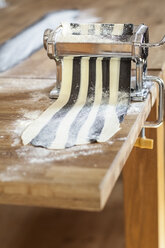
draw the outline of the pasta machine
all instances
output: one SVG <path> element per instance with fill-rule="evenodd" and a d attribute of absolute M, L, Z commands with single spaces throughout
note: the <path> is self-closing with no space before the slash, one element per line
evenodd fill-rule
<path fill-rule="evenodd" d="M 159 43 L 149 43 L 149 34 L 148 27 L 143 24 L 138 25 L 130 24 L 120 24 L 98 23 L 63 23 L 55 30 L 49 29 L 45 30 L 43 39 L 44 41 L 44 46 L 50 59 L 54 59 L 56 63 L 56 87 L 50 92 L 50 97 L 54 98 L 58 98 L 60 89 L 62 70 L 62 61 L 64 56 L 74 56 L 107 57 L 111 57 L 126 58 L 130 62 L 131 66 L 126 66 L 126 70 L 130 70 L 130 78 L 128 79 L 130 83 L 129 92 L 130 90 L 130 99 L 133 101 L 144 101 L 149 93 L 151 85 L 146 82 L 157 82 L 159 90 L 158 118 L 156 122 L 147 124 L 146 127 L 156 127 L 160 125 L 163 119 L 163 80 L 157 77 L 147 75 L 147 63 L 148 51 L 150 47 L 155 47 L 165 44 L 165 35 Z M 135 68 L 135 74 L 133 77 L 131 68 Z"/>

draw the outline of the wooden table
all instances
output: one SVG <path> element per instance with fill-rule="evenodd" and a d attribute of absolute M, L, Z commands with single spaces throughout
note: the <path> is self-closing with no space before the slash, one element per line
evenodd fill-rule
<path fill-rule="evenodd" d="M 125 213 L 126 241 L 126 247 L 131 248 L 141 247 L 148 248 L 155 248 L 159 247 L 163 248 L 165 243 L 164 236 L 165 229 L 164 218 L 165 203 L 164 196 L 164 141 L 163 126 L 157 129 L 150 129 L 146 130 L 146 136 L 150 138 L 154 139 L 154 150 L 149 150 L 134 148 L 134 144 L 147 117 L 151 119 L 155 119 L 157 114 L 156 107 L 157 92 L 155 87 L 152 88 L 152 93 L 145 102 L 132 104 L 119 132 L 108 142 L 104 144 L 94 144 L 79 146 L 64 151 L 53 151 L 40 148 L 35 148 L 31 146 L 22 146 L 20 136 L 22 132 L 28 124 L 39 116 L 52 102 L 48 96 L 49 90 L 53 87 L 55 74 L 54 63 L 47 58 L 45 51 L 41 49 L 19 65 L 8 71 L 0 74 L 0 97 L 1 101 L 0 114 L 0 159 L 0 203 L 7 204 L 46 206 L 69 209 L 99 211 L 103 209 L 112 190 L 123 168 Z M 10 38 L 52 8 L 53 2 L 49 1 L 47 3 L 40 1 L 42 8 L 34 8 L 34 1 L 23 1 L 15 2 L 15 9 L 13 9 L 13 3 L 6 9 L 0 12 L 1 19 L 8 29 L 4 29 L 1 25 L 1 42 Z M 151 67 L 158 68 L 150 73 L 163 76 L 161 70 L 151 62 Z M 56 9 L 60 9 L 64 1 L 56 4 Z M 117 11 L 113 17 L 114 23 L 120 13 Z M 105 11 L 105 21 L 108 21 L 108 12 Z M 86 7 L 85 2 L 80 5 L 81 10 Z M 103 13 L 103 9 L 99 11 L 97 8 L 96 14 Z M 6 13 L 10 13 L 10 18 L 5 18 Z M 10 25 L 9 20 L 13 20 L 15 25 Z M 31 15 L 27 14 L 27 9 L 31 9 Z M 157 56 L 154 61 L 158 61 L 161 56 Z M 15 18 L 19 12 L 21 18 Z M 70 4 L 66 4 L 66 8 L 70 8 Z M 124 16 L 120 22 L 125 22 Z M 78 6 L 73 2 L 73 7 Z M 105 8 L 108 3 L 105 3 Z"/>

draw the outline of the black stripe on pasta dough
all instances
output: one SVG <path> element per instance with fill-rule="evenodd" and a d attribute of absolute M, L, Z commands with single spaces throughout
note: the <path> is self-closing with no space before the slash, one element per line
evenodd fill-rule
<path fill-rule="evenodd" d="M 66 105 L 56 113 L 42 129 L 39 133 L 30 143 L 36 146 L 47 147 L 49 147 L 54 140 L 56 136 L 56 132 L 58 127 L 59 126 L 61 121 L 65 116 L 71 108 L 75 103 L 78 97 L 80 86 L 80 79 L 81 73 L 80 69 L 81 67 L 80 62 L 81 64 L 81 57 L 75 57 L 73 60 L 73 65 L 72 80 L 72 84 L 70 97 Z M 63 82 L 66 83 L 68 82 Z"/>
<path fill-rule="evenodd" d="M 104 58 L 102 61 L 102 98 L 101 104 L 99 107 L 99 109 L 95 120 L 89 131 L 88 137 L 89 137 L 90 142 L 96 142 L 104 126 L 105 118 L 105 113 L 107 104 L 109 104 L 109 89 L 110 71 L 110 58 Z"/>
<path fill-rule="evenodd" d="M 118 39 L 122 42 L 129 42 L 130 40 L 131 35 L 133 35 L 133 24 L 124 24 L 123 31 L 123 33 L 122 34 L 118 36 Z"/>
<path fill-rule="evenodd" d="M 121 122 L 123 121 L 124 117 L 127 112 L 128 107 L 130 98 L 130 89 L 131 71 L 131 59 L 127 58 L 121 58 L 120 63 L 120 70 L 119 85 L 118 102 L 118 104 L 117 109 L 116 109 L 119 120 Z"/>
<path fill-rule="evenodd" d="M 84 123 L 87 118 L 90 111 L 91 111 L 92 105 L 94 101 L 95 92 L 96 76 L 96 58 L 92 57 L 91 57 L 89 61 L 89 81 L 88 88 L 87 99 L 85 104 L 76 117 L 70 128 L 68 138 L 66 145 L 66 147 L 70 147 L 74 145 L 75 145 L 77 137 L 78 134 L 80 129 Z"/>
<path fill-rule="evenodd" d="M 121 58 L 120 63 L 120 70 L 119 85 L 119 91 L 122 91 L 130 93 L 130 85 L 131 69 L 131 59 L 127 58 Z"/>
<path fill-rule="evenodd" d="M 125 36 L 128 35 L 133 35 L 133 26 L 135 25 L 131 24 L 124 24 L 123 34 L 121 34 Z"/>

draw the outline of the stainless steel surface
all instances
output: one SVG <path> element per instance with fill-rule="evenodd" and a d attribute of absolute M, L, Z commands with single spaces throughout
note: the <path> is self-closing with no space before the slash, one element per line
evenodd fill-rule
<path fill-rule="evenodd" d="M 134 30 L 133 35 L 131 39 L 131 42 L 138 44 L 141 44 L 143 41 L 143 35 L 148 29 L 148 27 L 146 25 L 142 24 L 138 25 L 139 26 L 135 25 L 134 26 Z"/>
<path fill-rule="evenodd" d="M 60 60 L 58 61 L 56 61 L 56 81 L 55 86 L 51 91 L 49 95 L 51 97 L 49 98 L 56 99 L 60 96 L 59 95 L 61 86 L 62 76 L 62 65 Z"/>
<path fill-rule="evenodd" d="M 96 56 L 127 57 L 134 58 L 134 59 L 138 58 L 138 59 L 142 57 L 142 50 L 141 45 L 143 41 L 143 37 L 148 27 L 142 24 L 138 25 L 140 26 L 134 25 L 133 34 L 128 36 L 128 35 L 124 36 L 120 35 L 114 35 L 102 37 L 98 40 L 98 36 L 93 35 L 93 39 L 88 42 L 88 40 L 84 41 L 84 36 L 82 35 L 71 35 L 72 39 L 72 43 L 66 35 L 65 41 L 61 40 L 58 35 L 62 32 L 62 24 L 55 30 L 46 30 L 44 34 L 44 46 L 47 50 L 48 56 L 52 59 L 58 60 L 64 56 L 72 55 L 77 56 L 85 56 L 87 55 L 92 56 Z M 77 42 L 76 40 L 78 36 L 80 36 L 80 40 Z M 105 41 L 106 38 L 106 43 Z"/>
<path fill-rule="evenodd" d="M 131 93 L 131 101 L 136 102 L 140 102 L 144 101 L 147 97 L 149 92 L 149 88 L 144 88 L 140 91 L 141 90 L 136 90 L 136 89 L 132 92 Z"/>
<path fill-rule="evenodd" d="M 145 135 L 145 128 L 143 127 L 141 131 L 141 137 L 143 138 L 147 137 Z"/>
<path fill-rule="evenodd" d="M 89 42 L 83 43 L 72 43 L 62 42 L 64 43 L 57 42 L 55 46 L 55 48 L 54 52 L 55 58 L 57 58 L 70 55 L 79 56 L 91 56 L 96 57 L 100 56 L 109 57 L 130 57 L 131 59 L 132 55 L 133 45 L 130 43 L 118 43 L 120 44 L 112 43 L 108 43 L 110 44 L 104 43 L 87 43 Z M 136 56 L 140 56 L 140 54 L 136 54 Z"/>
<path fill-rule="evenodd" d="M 53 30 L 51 29 L 47 29 L 44 31 L 43 40 L 44 48 L 47 49 L 47 41 L 50 34 Z"/>
<path fill-rule="evenodd" d="M 51 99 L 57 99 L 59 97 L 60 89 L 55 82 L 55 87 L 50 91 L 49 96 Z"/>

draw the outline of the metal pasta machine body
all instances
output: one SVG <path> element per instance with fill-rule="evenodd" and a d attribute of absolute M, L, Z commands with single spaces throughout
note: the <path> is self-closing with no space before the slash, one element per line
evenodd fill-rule
<path fill-rule="evenodd" d="M 131 67 L 134 66 L 135 75 L 129 78 L 130 99 L 133 101 L 144 101 L 149 93 L 150 88 L 146 82 L 155 82 L 158 84 L 159 92 L 158 119 L 153 123 L 146 124 L 145 127 L 157 127 L 162 123 L 163 117 L 163 80 L 157 77 L 147 75 L 147 60 L 149 48 L 159 46 L 165 43 L 165 37 L 158 43 L 149 44 L 149 36 L 148 27 L 143 24 L 138 25 L 130 24 L 118 24 L 96 23 L 90 23 L 86 24 L 80 23 L 63 23 L 55 30 L 47 29 L 44 33 L 44 46 L 50 59 L 54 59 L 56 63 L 56 86 L 50 93 L 50 97 L 54 98 L 58 98 L 61 83 L 62 71 L 62 61 L 64 56 L 74 56 L 105 57 L 116 58 L 114 57 L 125 58 L 129 61 L 128 66 L 126 66 L 126 70 L 130 70 L 130 75 L 132 75 Z"/>

